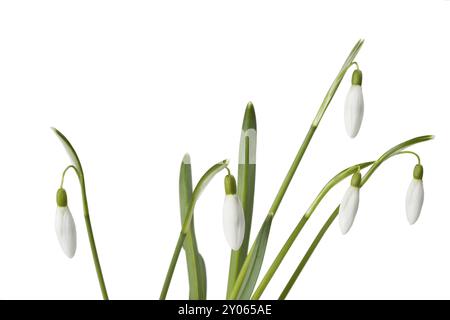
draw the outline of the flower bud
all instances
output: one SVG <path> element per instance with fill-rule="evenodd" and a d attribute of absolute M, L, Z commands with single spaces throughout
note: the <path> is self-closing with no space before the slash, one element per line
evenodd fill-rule
<path fill-rule="evenodd" d="M 360 190 L 361 176 L 360 172 L 356 172 L 352 178 L 350 187 L 347 190 L 341 202 L 339 210 L 339 223 L 342 234 L 346 234 L 350 229 L 353 223 L 356 216 L 359 204 L 359 196 Z"/>
<path fill-rule="evenodd" d="M 344 108 L 344 117 L 346 130 L 348 135 L 352 138 L 356 137 L 360 129 L 362 123 L 364 112 L 364 102 L 361 84 L 362 84 L 362 72 L 358 69 L 353 72 L 352 79 L 352 84 L 347 95 Z"/>
<path fill-rule="evenodd" d="M 225 178 L 225 192 L 226 194 L 224 202 L 223 211 L 223 222 L 224 234 L 227 241 L 232 250 L 239 250 L 242 244 L 245 232 L 245 221 L 243 209 L 240 201 L 236 193 L 236 183 L 235 178 L 231 175 L 227 175 Z"/>
<path fill-rule="evenodd" d="M 77 242 L 76 231 L 75 223 L 72 215 L 67 205 L 67 196 L 66 192 L 63 188 L 59 188 L 57 192 L 57 206 L 55 220 L 55 229 L 58 241 L 63 251 L 67 257 L 72 258 L 76 251 Z"/>
<path fill-rule="evenodd" d="M 420 215 L 423 204 L 424 198 L 424 191 L 422 178 L 423 176 L 423 169 L 422 165 L 418 164 L 414 167 L 413 178 L 409 186 L 406 197 L 406 212 L 408 221 L 411 225 L 415 223 L 418 219 Z"/>

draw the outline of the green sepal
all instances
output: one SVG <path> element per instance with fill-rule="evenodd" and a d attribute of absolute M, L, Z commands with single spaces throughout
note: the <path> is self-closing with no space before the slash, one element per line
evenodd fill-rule
<path fill-rule="evenodd" d="M 62 188 L 59 188 L 57 192 L 56 199 L 58 208 L 59 207 L 67 207 L 67 203 L 68 203 L 67 199 L 67 195 L 66 191 Z"/>
<path fill-rule="evenodd" d="M 422 180 L 423 176 L 423 166 L 421 164 L 417 164 L 414 169 L 413 174 L 414 179 L 421 180 Z"/>
<path fill-rule="evenodd" d="M 352 78 L 352 85 L 357 85 L 361 86 L 362 84 L 362 74 L 361 70 L 357 69 L 353 71 Z"/>
<path fill-rule="evenodd" d="M 224 181 L 225 191 L 226 195 L 235 195 L 237 191 L 236 182 L 236 181 L 233 175 L 228 174 L 227 176 L 226 174 Z"/>
<path fill-rule="evenodd" d="M 351 180 L 351 184 L 353 187 L 360 188 L 361 184 L 361 174 L 358 170 L 358 172 L 354 173 Z"/>

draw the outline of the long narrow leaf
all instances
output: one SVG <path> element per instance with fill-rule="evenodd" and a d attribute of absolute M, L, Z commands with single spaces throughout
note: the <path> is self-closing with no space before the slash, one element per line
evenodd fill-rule
<path fill-rule="evenodd" d="M 251 229 L 255 187 L 256 165 L 256 150 L 257 136 L 256 117 L 253 104 L 249 101 L 244 116 L 241 135 L 239 153 L 238 180 L 238 187 L 237 192 L 243 207 L 245 218 L 245 235 L 240 249 L 236 251 L 231 252 L 227 292 L 227 298 L 229 298 L 235 282 L 247 255 L 248 248 Z"/>
<path fill-rule="evenodd" d="M 273 217 L 269 215 L 266 218 L 252 246 L 237 278 L 233 290 L 230 295 L 231 299 L 247 300 L 250 299 L 252 292 L 256 284 L 263 261 Z"/>
<path fill-rule="evenodd" d="M 192 221 L 183 244 L 183 247 L 185 251 L 186 260 L 188 272 L 189 286 L 189 299 L 194 300 L 206 300 L 206 286 L 205 288 L 206 271 L 204 267 L 204 262 L 199 260 L 202 259 L 198 250 L 194 226 L 194 218 Z M 180 209 L 181 223 L 183 223 L 189 209 L 192 198 L 192 174 L 190 157 L 187 153 L 184 157 L 180 167 L 179 188 Z"/>

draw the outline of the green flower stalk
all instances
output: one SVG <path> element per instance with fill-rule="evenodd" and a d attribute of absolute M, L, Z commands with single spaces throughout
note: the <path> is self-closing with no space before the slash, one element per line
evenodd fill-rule
<path fill-rule="evenodd" d="M 57 194 L 57 200 L 58 210 L 62 207 L 66 214 L 56 218 L 56 227 L 58 238 L 65 253 L 70 257 L 75 254 L 76 246 L 76 241 L 75 243 L 75 247 L 66 240 L 69 238 L 73 238 L 75 231 L 75 242 L 76 238 L 75 226 L 67 207 L 67 195 L 63 187 L 65 175 L 69 169 L 72 169 L 77 175 L 81 190 L 84 217 L 90 245 L 93 259 L 102 295 L 104 300 L 108 300 L 108 295 L 98 255 L 93 232 L 89 214 L 89 210 L 86 191 L 85 178 L 79 157 L 69 141 L 61 132 L 54 128 L 52 128 L 55 133 L 62 143 L 68 154 L 72 162 L 63 172 L 61 184 Z M 60 239 L 64 239 L 62 244 Z"/>

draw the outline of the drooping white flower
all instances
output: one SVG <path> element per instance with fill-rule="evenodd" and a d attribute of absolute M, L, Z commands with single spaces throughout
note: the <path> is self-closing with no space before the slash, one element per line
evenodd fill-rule
<path fill-rule="evenodd" d="M 231 175 L 227 175 L 225 178 L 225 188 L 226 194 L 223 207 L 223 224 L 224 234 L 227 241 L 232 250 L 239 250 L 242 244 L 244 238 L 245 232 L 245 219 L 243 209 L 239 198 L 236 194 L 236 183 L 234 177 Z"/>
<path fill-rule="evenodd" d="M 75 255 L 77 243 L 76 226 L 72 215 L 67 205 L 67 195 L 64 189 L 60 188 L 57 193 L 57 206 L 55 220 L 55 229 L 58 241 L 63 251 L 67 257 L 71 258 Z"/>
<path fill-rule="evenodd" d="M 342 234 L 346 234 L 350 229 L 353 223 L 357 213 L 359 204 L 361 174 L 358 172 L 353 175 L 352 181 L 350 186 L 345 193 L 340 205 L 339 212 L 339 223 Z"/>
<path fill-rule="evenodd" d="M 345 127 L 348 135 L 352 138 L 356 137 L 360 129 L 362 123 L 364 112 L 364 102 L 361 84 L 362 84 L 362 72 L 358 69 L 353 72 L 352 81 L 352 85 L 349 90 L 345 101 L 344 112 Z"/>
<path fill-rule="evenodd" d="M 423 176 L 423 167 L 419 164 L 415 166 L 414 172 L 413 179 L 410 184 L 407 192 L 406 199 L 406 212 L 408 221 L 411 225 L 415 223 L 419 218 L 424 200 L 424 191 L 422 178 Z"/>

